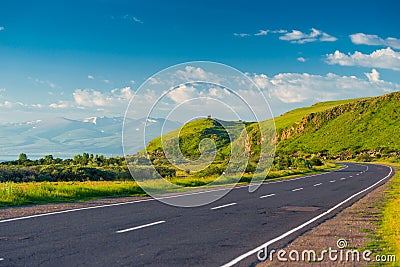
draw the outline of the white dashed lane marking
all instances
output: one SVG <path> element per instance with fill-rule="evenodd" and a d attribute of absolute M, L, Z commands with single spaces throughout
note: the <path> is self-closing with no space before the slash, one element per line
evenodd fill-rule
<path fill-rule="evenodd" d="M 116 231 L 116 233 L 123 233 L 136 230 L 147 227 L 163 223 L 165 223 L 165 221 L 158 221 L 156 222 L 155 222 L 147 224 L 134 227 L 121 230 Z"/>
<path fill-rule="evenodd" d="M 303 188 L 296 188 L 298 189 L 293 189 L 292 192 L 303 190 Z"/>
<path fill-rule="evenodd" d="M 224 205 L 211 208 L 211 210 L 215 210 L 223 208 L 230 206 L 236 205 L 238 203 L 230 203 L 225 205 Z"/>
<path fill-rule="evenodd" d="M 314 187 L 322 185 L 322 183 L 318 183 L 318 184 L 313 185 Z"/>
<path fill-rule="evenodd" d="M 275 194 L 270 194 L 268 195 L 260 196 L 260 198 L 265 198 L 275 196 Z"/>

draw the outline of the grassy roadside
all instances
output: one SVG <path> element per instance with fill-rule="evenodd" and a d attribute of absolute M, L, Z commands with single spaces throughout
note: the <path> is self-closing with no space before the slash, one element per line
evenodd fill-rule
<path fill-rule="evenodd" d="M 376 266 L 398 266 L 400 259 L 400 183 L 400 163 L 376 162 L 372 162 L 392 166 L 396 172 L 395 176 L 389 181 L 388 188 L 385 192 L 385 196 L 383 202 L 377 204 L 378 208 L 381 212 L 381 216 L 379 219 L 378 229 L 371 237 L 374 239 L 365 246 L 371 250 L 376 252 L 376 254 L 394 254 L 397 261 L 392 263 L 375 263 Z"/>
<path fill-rule="evenodd" d="M 89 181 L 87 182 L 30 182 L 20 183 L 8 182 L 0 184 L 0 207 L 19 206 L 34 204 L 42 204 L 68 202 L 88 201 L 98 198 L 114 197 L 133 196 L 143 196 L 147 194 L 133 181 L 107 182 L 109 181 Z"/>
<path fill-rule="evenodd" d="M 12 182 L 0 183 L 0 208 L 15 206 L 70 202 L 79 202 L 102 198 L 137 196 L 146 196 L 146 194 L 138 184 L 134 181 L 88 181 L 86 182 L 32 182 L 16 183 Z M 329 163 L 323 166 L 315 167 L 310 170 L 308 169 L 273 171 L 268 174 L 265 181 L 271 181 L 294 178 L 298 176 L 334 170 L 340 168 L 340 166 Z M 169 180 L 173 183 L 185 187 L 182 191 L 187 191 L 200 186 L 206 186 L 217 178 L 215 177 L 206 177 L 204 178 L 184 178 L 180 179 L 176 178 Z M 219 186 L 231 184 L 238 179 L 227 177 L 224 179 L 220 180 Z M 244 175 L 238 183 L 243 184 L 249 183 L 252 179 L 252 175 Z M 147 186 L 154 187 L 158 186 L 156 181 L 151 180 L 147 182 Z"/>

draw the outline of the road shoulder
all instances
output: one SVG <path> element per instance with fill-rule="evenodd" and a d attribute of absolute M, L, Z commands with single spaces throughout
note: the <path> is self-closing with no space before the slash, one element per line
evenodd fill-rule
<path fill-rule="evenodd" d="M 378 187 L 355 203 L 337 214 L 337 215 L 306 232 L 291 242 L 282 249 L 288 252 L 294 250 L 300 252 L 307 250 L 313 250 L 317 252 L 331 248 L 338 249 L 337 243 L 340 238 L 346 240 L 348 249 L 357 249 L 362 251 L 368 242 L 373 241 L 372 233 L 378 231 L 378 225 L 382 211 L 380 208 L 386 198 L 385 191 L 389 188 L 389 183 L 387 180 L 384 184 Z M 367 266 L 368 262 L 364 261 L 354 262 L 351 261 L 347 262 L 329 261 L 328 257 L 325 257 L 325 261 L 315 262 L 302 262 L 294 261 L 280 262 L 276 257 L 271 261 L 260 262 L 257 267 L 282 266 L 286 266 L 290 265 L 297 266 Z"/>

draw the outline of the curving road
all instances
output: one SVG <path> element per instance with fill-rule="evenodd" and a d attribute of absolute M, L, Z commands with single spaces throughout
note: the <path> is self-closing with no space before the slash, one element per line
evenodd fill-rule
<path fill-rule="evenodd" d="M 59 212 L 0 221 L 0 266 L 222 266 L 249 266 L 257 261 L 256 252 L 265 244 L 271 249 L 280 247 L 312 227 L 335 214 L 385 182 L 393 175 L 393 170 L 388 166 L 345 163 L 343 169 L 327 173 L 302 177 L 294 179 L 263 184 L 255 193 L 249 193 L 247 186 L 237 187 L 224 197 L 209 205 L 195 208 L 183 208 L 173 207 L 152 199 Z M 210 194 L 223 194 L 225 189 L 221 188 L 198 193 L 175 196 L 173 198 L 203 198 Z"/>

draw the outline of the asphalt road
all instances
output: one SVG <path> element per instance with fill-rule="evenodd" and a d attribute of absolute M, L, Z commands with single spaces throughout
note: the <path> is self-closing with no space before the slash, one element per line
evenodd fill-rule
<path fill-rule="evenodd" d="M 278 182 L 263 184 L 255 193 L 249 193 L 247 186 L 236 188 L 224 197 L 209 205 L 195 208 L 180 208 L 167 205 L 155 200 L 140 201 L 119 205 L 113 205 L 26 218 L 0 221 L 0 266 L 215 266 L 228 265 L 248 266 L 257 262 L 257 247 L 267 243 L 269 249 L 278 248 L 312 227 L 335 214 L 387 180 L 393 173 L 391 168 L 387 166 L 346 163 L 346 168 L 337 171 Z M 175 197 L 183 198 L 207 197 L 207 194 L 223 194 L 223 188 L 200 193 Z"/>

